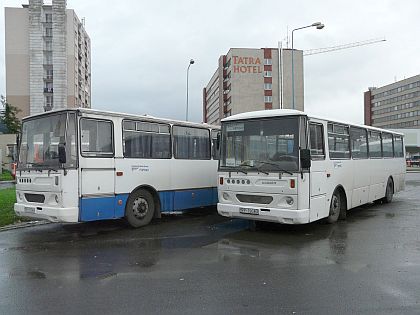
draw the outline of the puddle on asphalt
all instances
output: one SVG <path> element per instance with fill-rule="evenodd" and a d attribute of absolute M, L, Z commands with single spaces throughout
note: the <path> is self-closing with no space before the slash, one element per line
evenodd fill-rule
<path fill-rule="evenodd" d="M 27 274 L 28 277 L 34 279 L 46 279 L 46 274 L 40 271 L 28 271 Z"/>

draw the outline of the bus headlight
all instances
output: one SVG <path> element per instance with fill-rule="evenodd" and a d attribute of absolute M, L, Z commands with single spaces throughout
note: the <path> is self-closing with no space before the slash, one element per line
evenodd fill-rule
<path fill-rule="evenodd" d="M 17 192 L 17 198 L 20 202 L 21 201 L 23 200 L 23 196 L 21 192 Z"/>
<path fill-rule="evenodd" d="M 223 199 L 228 200 L 229 200 L 229 194 L 227 192 L 223 192 L 222 197 L 223 195 Z"/>
<path fill-rule="evenodd" d="M 285 198 L 286 203 L 289 205 L 293 205 L 294 201 L 292 197 L 288 196 Z"/>
<path fill-rule="evenodd" d="M 58 203 L 59 203 L 59 199 L 58 195 L 53 196 L 55 197 L 55 202 Z"/>

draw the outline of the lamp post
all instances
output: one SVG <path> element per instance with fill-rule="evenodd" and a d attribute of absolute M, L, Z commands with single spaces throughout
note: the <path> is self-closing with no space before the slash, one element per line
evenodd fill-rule
<path fill-rule="evenodd" d="M 195 63 L 196 62 L 192 59 L 190 59 L 189 64 L 187 70 L 186 87 L 186 121 L 188 121 L 188 104 L 189 90 L 188 92 L 189 84 L 189 70 L 191 65 Z"/>
<path fill-rule="evenodd" d="M 320 22 L 315 22 L 313 24 L 297 28 L 292 30 L 292 109 L 295 109 L 295 103 L 294 84 L 294 41 L 293 32 L 299 30 L 311 27 L 316 27 L 316 29 L 320 29 L 324 28 L 324 24 L 323 24 Z"/>

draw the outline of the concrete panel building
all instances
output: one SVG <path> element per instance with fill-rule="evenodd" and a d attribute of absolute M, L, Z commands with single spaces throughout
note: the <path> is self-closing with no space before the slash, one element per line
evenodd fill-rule
<path fill-rule="evenodd" d="M 42 0 L 30 0 L 28 5 L 22 5 L 22 8 L 5 7 L 5 40 L 6 72 L 6 98 L 10 104 L 20 109 L 19 118 L 51 110 L 72 107 L 91 107 L 91 43 L 82 23 L 72 9 L 66 9 L 66 0 L 52 0 L 52 5 L 44 5 Z"/>
<path fill-rule="evenodd" d="M 405 134 L 405 140 L 407 156 L 416 155 L 420 154 L 420 75 L 417 75 L 379 88 L 371 87 L 364 95 L 364 120 L 366 125 L 395 130 Z"/>
<path fill-rule="evenodd" d="M 371 87 L 364 95 L 364 120 L 366 125 L 389 129 L 414 128 L 420 128 L 420 75 L 417 75 L 379 88 Z"/>
<path fill-rule="evenodd" d="M 226 55 L 219 57 L 218 68 L 203 91 L 203 121 L 212 124 L 220 124 L 220 120 L 231 115 L 250 111 L 281 108 L 304 110 L 303 56 L 303 52 L 299 50 L 294 50 L 293 58 L 294 88 L 294 102 L 292 95 L 293 88 L 292 83 L 292 49 L 281 49 L 273 48 L 250 49 L 246 48 L 231 48 Z"/>

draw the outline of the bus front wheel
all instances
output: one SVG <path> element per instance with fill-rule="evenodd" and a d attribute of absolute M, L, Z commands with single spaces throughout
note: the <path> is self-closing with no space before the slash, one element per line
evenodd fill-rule
<path fill-rule="evenodd" d="M 130 225 L 135 228 L 141 227 L 149 224 L 153 217 L 155 209 L 154 199 L 151 193 L 144 189 L 140 189 L 131 193 L 128 199 L 126 207 L 125 216 L 126 219 L 129 224 Z"/>

